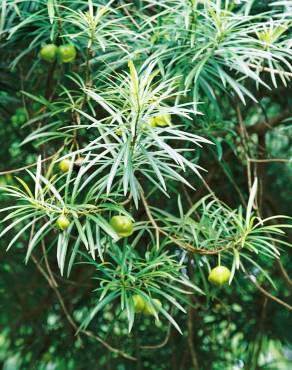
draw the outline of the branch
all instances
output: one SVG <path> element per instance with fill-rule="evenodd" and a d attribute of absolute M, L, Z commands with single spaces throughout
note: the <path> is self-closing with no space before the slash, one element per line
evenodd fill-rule
<path fill-rule="evenodd" d="M 171 331 L 171 325 L 169 325 L 168 328 L 166 336 L 164 340 L 160 343 L 156 345 L 148 345 L 140 346 L 141 349 L 149 350 L 153 350 L 162 348 L 163 347 L 167 344 L 170 337 Z"/>
<path fill-rule="evenodd" d="M 159 249 L 159 234 L 161 229 L 159 227 L 154 219 L 152 215 L 149 207 L 145 197 L 144 196 L 143 192 L 141 192 L 141 198 L 147 215 L 150 221 L 155 229 L 156 237 L 156 241 L 157 249 Z"/>
<path fill-rule="evenodd" d="M 22 171 L 36 166 L 37 164 L 37 162 L 35 162 L 29 165 L 14 169 L 4 171 L 0 172 L 0 175 L 4 175 Z M 64 145 L 62 145 L 61 148 L 58 149 L 57 152 L 52 155 L 41 160 L 41 163 L 47 162 L 49 160 L 53 158 L 61 152 L 64 147 Z"/>
<path fill-rule="evenodd" d="M 267 121 L 260 122 L 252 126 L 246 128 L 249 133 L 256 133 L 262 135 L 264 134 L 269 130 L 278 126 L 282 123 L 282 121 L 291 116 L 291 111 L 288 109 L 266 122 Z"/>
<path fill-rule="evenodd" d="M 250 162 L 261 163 L 268 163 L 273 162 L 288 163 L 292 162 L 292 159 L 273 158 L 269 159 L 258 159 L 250 158 L 248 159 Z"/>
<path fill-rule="evenodd" d="M 49 274 L 52 283 L 57 289 L 58 285 L 55 279 L 51 269 L 49 263 L 47 256 L 47 252 L 46 251 L 44 239 L 42 239 L 41 243 L 44 259 L 48 274 Z"/>
<path fill-rule="evenodd" d="M 292 281 L 283 265 L 280 260 L 281 259 L 277 259 L 277 263 L 280 271 L 282 275 L 290 290 L 291 292 L 292 290 Z"/>
<path fill-rule="evenodd" d="M 193 247 L 190 243 L 177 239 L 176 236 L 168 234 L 167 232 L 158 226 L 151 213 L 150 207 L 149 206 L 143 193 L 141 191 L 140 195 L 147 215 L 149 219 L 156 231 L 164 235 L 168 238 L 175 244 L 184 249 L 192 253 L 194 253 L 202 255 L 216 255 L 221 252 L 225 250 L 226 250 L 226 248 L 222 248 L 215 250 L 211 250 L 201 249 Z"/>
<path fill-rule="evenodd" d="M 67 308 L 60 292 L 46 272 L 44 270 L 34 255 L 32 255 L 32 258 L 38 269 L 48 282 L 50 286 L 54 291 L 56 295 L 67 320 L 74 330 L 77 331 L 78 329 L 77 325 L 70 314 Z M 136 361 L 136 358 L 120 350 L 113 347 L 108 343 L 98 336 L 89 331 L 85 330 L 80 330 L 79 333 L 81 333 L 97 341 L 110 351 L 119 355 L 129 360 Z"/>
<path fill-rule="evenodd" d="M 197 355 L 194 347 L 193 338 L 193 321 L 192 308 L 190 305 L 188 312 L 187 327 L 188 325 L 188 337 L 187 335 L 188 344 L 190 352 L 191 359 L 194 370 L 198 370 L 200 369 L 199 367 Z"/>
<path fill-rule="evenodd" d="M 268 298 L 274 301 L 288 309 L 290 311 L 292 311 L 292 306 L 278 298 L 274 296 L 267 291 L 258 284 L 255 277 L 246 273 L 246 275 L 248 278 L 259 291 Z"/>
<path fill-rule="evenodd" d="M 129 360 L 135 361 L 138 360 L 134 357 L 120 350 L 113 347 L 106 342 L 104 341 L 98 336 L 89 331 L 84 330 L 80 330 L 79 332 L 93 339 L 94 339 L 100 343 L 110 351 L 119 355 Z"/>
<path fill-rule="evenodd" d="M 246 168 L 247 172 L 247 180 L 248 184 L 249 192 L 251 191 L 252 184 L 251 165 L 250 167 L 249 156 L 249 145 L 248 147 L 249 138 L 246 127 L 244 124 L 242 115 L 239 104 L 237 104 L 236 107 L 236 111 L 240 129 L 240 135 L 242 146 L 246 160 L 247 164 Z"/>
<path fill-rule="evenodd" d="M 284 76 L 291 77 L 292 79 L 292 73 L 290 72 L 285 71 L 281 71 L 271 68 L 259 66 L 258 65 L 249 63 L 248 66 L 251 68 L 258 70 L 260 70 L 260 72 L 266 72 L 274 74 L 276 74 Z"/>

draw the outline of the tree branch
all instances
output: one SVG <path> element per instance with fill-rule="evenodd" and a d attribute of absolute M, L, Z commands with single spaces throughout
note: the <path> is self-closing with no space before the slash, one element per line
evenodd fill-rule
<path fill-rule="evenodd" d="M 262 135 L 266 133 L 267 131 L 276 127 L 280 125 L 285 119 L 290 117 L 292 112 L 288 109 L 278 115 L 272 118 L 267 122 L 266 121 L 260 122 L 252 126 L 248 127 L 247 126 L 247 130 L 250 134 L 255 133 Z"/>
<path fill-rule="evenodd" d="M 290 311 L 292 311 L 292 306 L 278 298 L 274 296 L 267 291 L 258 284 L 255 277 L 246 273 L 246 275 L 248 278 L 259 291 L 268 298 L 274 301 L 288 309 Z"/>
<path fill-rule="evenodd" d="M 67 320 L 74 330 L 77 331 L 78 329 L 77 325 L 70 314 L 68 310 L 61 294 L 59 290 L 52 281 L 48 274 L 46 273 L 34 255 L 32 255 L 32 258 L 38 269 L 48 282 L 50 286 L 54 291 L 56 295 Z M 79 330 L 79 333 L 81 333 L 97 341 L 110 351 L 119 355 L 129 360 L 136 361 L 136 358 L 120 350 L 113 347 L 108 343 L 98 336 L 89 331 L 85 330 Z"/>
<path fill-rule="evenodd" d="M 192 253 L 194 253 L 202 255 L 216 255 L 221 252 L 225 250 L 226 250 L 226 248 L 222 248 L 215 250 L 211 250 L 201 249 L 193 247 L 190 243 L 183 241 L 178 240 L 175 235 L 171 235 L 163 229 L 158 226 L 151 213 L 150 207 L 149 206 L 143 193 L 141 191 L 140 195 L 147 215 L 149 219 L 156 231 L 164 235 L 168 238 L 175 244 L 184 249 Z"/>

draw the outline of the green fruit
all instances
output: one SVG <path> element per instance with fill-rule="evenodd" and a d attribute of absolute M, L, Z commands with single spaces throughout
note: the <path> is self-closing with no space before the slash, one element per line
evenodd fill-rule
<path fill-rule="evenodd" d="M 159 312 L 162 306 L 162 304 L 160 300 L 158 299 L 153 299 L 153 301 L 152 302 L 156 312 L 158 311 Z M 147 315 L 151 315 L 154 316 L 154 312 L 152 308 L 148 305 L 146 304 L 144 309 L 143 312 L 143 313 Z"/>
<path fill-rule="evenodd" d="M 61 62 L 66 63 L 70 63 L 74 61 L 77 53 L 75 48 L 74 45 L 70 44 L 65 44 L 67 45 L 61 45 L 58 50 L 58 54 L 61 61 Z"/>
<path fill-rule="evenodd" d="M 48 44 L 44 46 L 43 46 L 40 51 L 40 57 L 44 60 L 49 62 L 53 62 L 56 59 L 58 48 L 55 44 Z"/>
<path fill-rule="evenodd" d="M 158 126 L 157 125 L 156 121 L 156 117 L 150 117 L 148 121 L 149 126 L 154 127 Z"/>
<path fill-rule="evenodd" d="M 168 114 L 165 114 L 158 116 L 155 118 L 156 124 L 158 126 L 164 127 L 166 126 L 170 126 L 171 124 L 171 115 L 167 113 Z"/>
<path fill-rule="evenodd" d="M 59 162 L 59 169 L 64 173 L 68 172 L 71 166 L 71 161 L 69 159 L 65 159 Z"/>
<path fill-rule="evenodd" d="M 230 270 L 226 267 L 222 266 L 217 266 L 210 271 L 208 278 L 209 282 L 217 286 L 221 286 L 227 283 L 229 280 L 231 274 Z"/>
<path fill-rule="evenodd" d="M 64 231 L 65 230 L 69 227 L 70 223 L 70 220 L 64 215 L 60 215 L 57 220 L 56 223 L 56 224 L 59 229 Z"/>
<path fill-rule="evenodd" d="M 122 136 L 123 132 L 123 129 L 119 127 L 119 128 L 116 129 L 115 132 L 118 136 Z"/>
<path fill-rule="evenodd" d="M 138 295 L 134 295 L 133 297 L 134 305 L 134 309 L 136 313 L 138 313 L 143 312 L 143 311 L 145 308 L 145 303 L 144 299 L 140 296 Z"/>
<path fill-rule="evenodd" d="M 25 108 L 17 108 L 14 115 L 11 118 L 12 123 L 15 125 L 21 125 L 25 123 L 27 119 L 27 112 Z"/>
<path fill-rule="evenodd" d="M 113 216 L 110 221 L 110 223 L 113 228 L 117 233 L 118 235 L 122 237 L 126 237 L 131 235 L 133 234 L 133 230 L 134 228 L 132 220 L 127 216 Z"/>

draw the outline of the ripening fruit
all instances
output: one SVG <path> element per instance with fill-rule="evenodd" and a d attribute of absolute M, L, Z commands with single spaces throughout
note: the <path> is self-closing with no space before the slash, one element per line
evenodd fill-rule
<path fill-rule="evenodd" d="M 166 126 L 170 126 L 171 124 L 171 115 L 167 113 L 168 114 L 165 114 L 158 116 L 155 117 L 155 121 L 157 126 L 165 127 Z"/>
<path fill-rule="evenodd" d="M 42 47 L 40 51 L 40 57 L 44 60 L 49 62 L 53 62 L 56 58 L 58 50 L 58 47 L 54 44 L 47 44 Z"/>
<path fill-rule="evenodd" d="M 149 126 L 154 127 L 158 126 L 157 125 L 156 121 L 156 117 L 150 117 L 148 121 Z"/>
<path fill-rule="evenodd" d="M 221 286 L 227 283 L 229 280 L 231 273 L 229 269 L 227 267 L 223 266 L 220 265 L 212 269 L 209 274 L 208 278 L 209 282 L 217 286 Z"/>
<path fill-rule="evenodd" d="M 123 129 L 120 127 L 116 129 L 115 132 L 118 136 L 122 136 L 123 132 Z"/>
<path fill-rule="evenodd" d="M 136 313 L 138 313 L 143 312 L 143 311 L 145 308 L 145 303 L 144 299 L 140 296 L 138 295 L 134 295 L 133 297 L 134 305 L 134 309 Z"/>
<path fill-rule="evenodd" d="M 70 223 L 70 220 L 64 215 L 60 215 L 57 220 L 56 223 L 56 224 L 59 229 L 64 231 L 65 230 L 69 227 Z"/>
<path fill-rule="evenodd" d="M 155 311 L 160 311 L 160 310 L 162 306 L 162 304 L 160 300 L 158 299 L 153 299 L 153 305 L 155 309 Z M 155 316 L 154 315 L 153 309 L 150 306 L 146 304 L 144 309 L 143 312 L 144 314 L 149 315 Z"/>
<path fill-rule="evenodd" d="M 70 63 L 74 61 L 77 53 L 74 45 L 70 44 L 65 44 L 67 45 L 63 45 L 59 46 L 58 50 L 58 54 L 61 61 L 61 62 L 66 63 Z"/>
<path fill-rule="evenodd" d="M 71 161 L 69 159 L 65 159 L 59 162 L 59 169 L 64 173 L 65 173 L 69 171 L 71 165 Z"/>
<path fill-rule="evenodd" d="M 132 220 L 127 216 L 121 215 L 117 216 L 113 216 L 110 221 L 110 223 L 113 228 L 117 233 L 118 235 L 122 237 L 126 237 L 132 235 L 134 227 L 133 224 Z"/>

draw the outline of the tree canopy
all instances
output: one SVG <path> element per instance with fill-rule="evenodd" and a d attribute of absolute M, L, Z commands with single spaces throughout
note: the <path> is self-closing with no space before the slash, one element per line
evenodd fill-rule
<path fill-rule="evenodd" d="M 292 283 L 289 262 L 291 255 L 291 84 L 292 70 L 291 1 L 175 0 L 0 0 L 0 155 L 0 257 L 0 363 L 4 369 L 73 370 L 85 369 L 222 370 L 292 369 L 291 299 Z"/>

